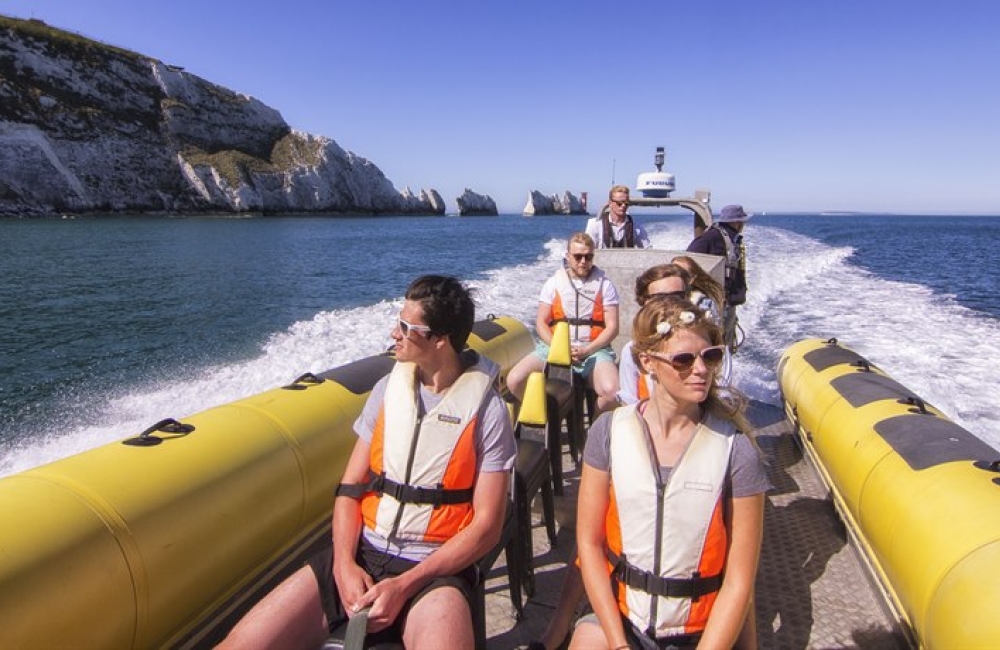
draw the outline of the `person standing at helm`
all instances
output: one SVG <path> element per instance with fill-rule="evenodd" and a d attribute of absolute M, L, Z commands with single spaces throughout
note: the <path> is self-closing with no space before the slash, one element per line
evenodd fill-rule
<path fill-rule="evenodd" d="M 534 351 L 520 360 L 508 373 L 507 381 L 510 389 L 518 399 L 522 399 L 528 376 L 533 372 L 542 370 L 548 355 L 555 323 L 562 321 L 569 323 L 571 350 L 574 369 L 583 376 L 597 394 L 596 410 L 600 412 L 614 406 L 618 389 L 618 373 L 615 356 L 611 343 L 618 334 L 619 324 L 619 294 L 611 281 L 594 263 L 594 241 L 587 233 L 577 232 L 569 238 L 564 268 L 560 269 L 545 282 L 540 293 L 536 319 L 536 332 L 541 341 Z"/>
<path fill-rule="evenodd" d="M 739 345 L 736 340 L 738 321 L 735 307 L 745 303 L 747 290 L 746 271 L 746 257 L 742 234 L 745 222 L 753 216 L 746 213 L 741 205 L 726 205 L 711 226 L 689 244 L 687 251 L 721 256 L 725 258 L 725 306 L 723 312 L 724 339 L 734 353 Z"/>
<path fill-rule="evenodd" d="M 744 414 L 745 398 L 735 390 L 720 388 L 714 374 L 723 357 L 721 330 L 689 301 L 660 298 L 648 301 L 634 319 L 633 354 L 645 373 L 654 377 L 656 387 L 649 399 L 603 414 L 589 430 L 578 497 L 577 532 L 578 555 L 588 597 L 594 613 L 579 621 L 569 648 L 721 648 L 756 647 L 750 613 L 762 540 L 765 492 L 771 487 L 753 442 L 743 433 L 749 426 Z"/>
<path fill-rule="evenodd" d="M 627 213 L 630 199 L 629 188 L 623 185 L 614 185 L 609 192 L 609 202 L 596 217 L 588 220 L 585 231 L 594 240 L 596 248 L 650 248 L 651 244 L 646 230 Z"/>

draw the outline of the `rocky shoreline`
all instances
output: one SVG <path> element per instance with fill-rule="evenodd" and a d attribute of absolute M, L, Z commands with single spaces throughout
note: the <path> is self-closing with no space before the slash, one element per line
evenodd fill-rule
<path fill-rule="evenodd" d="M 112 47 L 41 23 L 0 16 L 0 179 L 0 216 L 83 214 L 265 214 L 444 215 L 446 205 L 435 189 L 398 191 L 374 163 L 341 147 L 332 139 L 294 130 L 277 111 L 261 102 L 144 55 Z"/>
<path fill-rule="evenodd" d="M 522 212 L 523 216 L 561 215 L 587 215 L 588 211 L 584 200 L 567 191 L 559 195 L 555 194 L 547 196 L 536 190 L 529 191 L 527 202 Z"/>
<path fill-rule="evenodd" d="M 411 215 L 445 215 L 446 204 L 436 189 L 398 190 L 373 162 L 338 145 L 333 139 L 293 129 L 274 107 L 145 55 L 111 46 L 36 21 L 0 16 L 0 217 L 39 217 L 159 215 L 238 216 L 297 214 L 348 216 Z M 569 192 L 548 196 L 532 189 L 524 214 L 587 214 L 585 204 Z M 494 198 L 467 188 L 456 200 L 459 216 L 494 216 L 499 214 Z"/>

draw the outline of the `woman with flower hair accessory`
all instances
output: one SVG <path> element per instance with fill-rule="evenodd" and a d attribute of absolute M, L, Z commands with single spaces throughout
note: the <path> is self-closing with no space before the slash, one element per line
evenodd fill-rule
<path fill-rule="evenodd" d="M 587 594 L 595 613 L 580 620 L 569 648 L 756 647 L 752 616 L 752 597 L 762 538 L 764 494 L 770 486 L 755 447 L 746 435 L 745 398 L 734 389 L 720 386 L 714 375 L 723 357 L 722 331 L 689 301 L 650 300 L 634 318 L 632 354 L 643 370 L 655 377 L 656 388 L 649 399 L 602 415 L 591 427 L 586 444 L 577 515 L 578 552 Z"/>

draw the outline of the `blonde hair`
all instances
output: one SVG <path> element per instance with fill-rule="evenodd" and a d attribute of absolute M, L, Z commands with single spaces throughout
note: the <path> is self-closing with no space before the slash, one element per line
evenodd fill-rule
<path fill-rule="evenodd" d="M 678 256 L 673 258 L 672 263 L 680 266 L 689 272 L 691 279 L 689 285 L 691 289 L 702 292 L 714 301 L 721 311 L 724 306 L 725 302 L 723 286 L 708 273 L 692 258 L 688 256 Z"/>
<path fill-rule="evenodd" d="M 595 247 L 595 243 L 592 237 L 585 232 L 574 232 L 570 237 L 567 244 L 567 252 L 572 245 L 572 244 L 577 243 L 582 244 L 593 250 Z"/>
<path fill-rule="evenodd" d="M 634 318 L 632 333 L 633 338 L 632 353 L 636 364 L 642 369 L 640 355 L 657 352 L 679 331 L 686 330 L 701 336 L 713 346 L 724 345 L 723 332 L 706 313 L 687 300 L 671 297 L 660 297 L 654 296 L 641 308 Z M 736 428 L 745 432 L 751 429 L 745 414 L 747 399 L 741 392 L 730 386 L 719 386 L 718 373 L 714 373 L 707 397 L 702 403 L 706 411 L 733 423 Z"/>
<path fill-rule="evenodd" d="M 630 190 L 628 186 L 622 185 L 614 185 L 609 191 L 608 195 L 609 201 L 616 192 L 622 192 L 629 196 L 630 196 Z"/>

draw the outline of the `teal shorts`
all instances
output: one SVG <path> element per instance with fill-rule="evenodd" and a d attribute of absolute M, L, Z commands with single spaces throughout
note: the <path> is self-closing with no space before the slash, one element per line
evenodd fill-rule
<path fill-rule="evenodd" d="M 585 378 L 589 378 L 593 373 L 594 369 L 599 362 L 607 361 L 613 364 L 617 364 L 617 360 L 612 346 L 606 346 L 588 355 L 580 365 L 573 365 L 573 370 Z M 548 359 L 550 347 L 546 343 L 539 341 L 533 353 L 545 362 Z"/>

